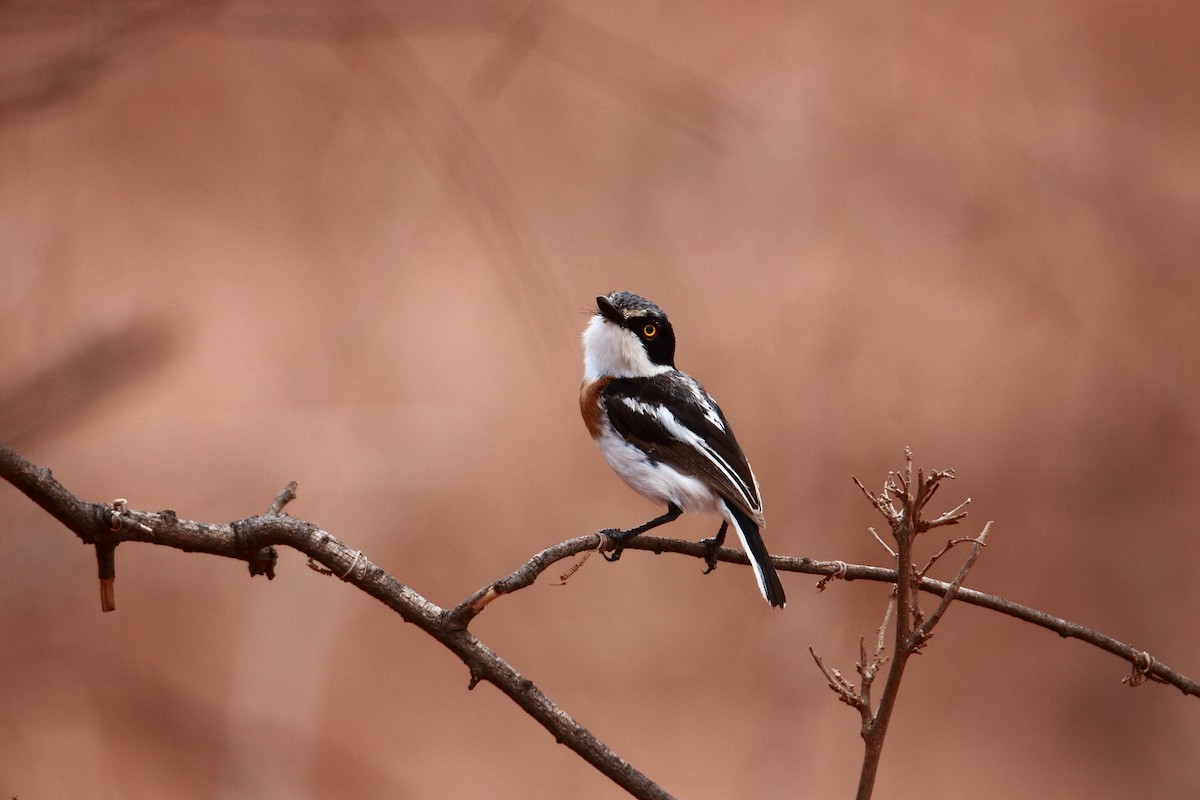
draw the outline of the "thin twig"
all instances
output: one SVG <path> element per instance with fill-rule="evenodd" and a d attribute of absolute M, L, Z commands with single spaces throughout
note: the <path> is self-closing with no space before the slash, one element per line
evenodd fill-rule
<path fill-rule="evenodd" d="M 923 641 L 928 638 L 934 628 L 956 596 L 958 591 L 985 544 L 992 523 L 990 520 L 976 539 L 958 574 L 952 582 L 933 613 L 914 633 L 914 637 L 918 637 Z"/>
<path fill-rule="evenodd" d="M 808 647 L 809 651 L 816 664 L 826 678 L 830 689 L 834 691 L 839 700 L 855 708 L 862 708 L 862 701 L 853 684 L 846 679 L 838 670 L 827 667 L 823 660 L 812 647 Z"/>
<path fill-rule="evenodd" d="M 868 527 L 869 531 L 879 544 L 883 546 L 890 556 L 894 559 L 897 554 L 879 535 L 873 527 Z"/>
<path fill-rule="evenodd" d="M 968 498 L 955 508 L 942 514 L 933 520 L 923 522 L 921 529 L 922 531 L 946 525 L 951 525 L 956 524 L 968 515 L 966 508 L 971 502 L 971 498 Z"/>
<path fill-rule="evenodd" d="M 266 512 L 265 516 L 276 516 L 281 514 L 284 507 L 297 497 L 298 482 L 293 480 L 288 483 L 276 496 Z"/>
<path fill-rule="evenodd" d="M 866 709 L 870 710 L 870 694 L 872 685 L 879 668 L 889 660 L 884 656 L 886 635 L 890 618 L 895 609 L 896 599 L 894 593 L 889 599 L 882 622 L 877 630 L 877 637 L 876 646 L 871 660 L 867 662 L 863 640 L 860 636 L 860 654 L 859 671 L 863 680 L 863 684 L 860 696 Z M 870 721 L 869 716 L 863 716 L 864 728 Z"/>
<path fill-rule="evenodd" d="M 543 572 L 555 563 L 583 552 L 588 552 L 605 547 L 608 538 L 595 534 L 590 534 L 561 542 L 537 553 L 515 571 L 480 588 L 445 613 L 447 624 L 464 629 L 487 605 L 500 596 L 514 592 L 532 585 Z"/>
<path fill-rule="evenodd" d="M 916 573 L 920 577 L 924 577 L 940 558 L 944 556 L 954 547 L 960 544 L 979 541 L 973 537 L 961 537 L 948 540 L 941 550 L 931 556 L 924 567 Z"/>

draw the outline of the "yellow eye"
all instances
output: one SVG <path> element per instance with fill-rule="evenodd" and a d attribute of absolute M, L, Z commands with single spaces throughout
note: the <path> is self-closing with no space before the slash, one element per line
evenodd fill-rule
<path fill-rule="evenodd" d="M 646 324 L 642 330 L 643 335 L 648 339 L 653 338 L 657 335 L 658 329 L 656 325 L 652 324 Z"/>

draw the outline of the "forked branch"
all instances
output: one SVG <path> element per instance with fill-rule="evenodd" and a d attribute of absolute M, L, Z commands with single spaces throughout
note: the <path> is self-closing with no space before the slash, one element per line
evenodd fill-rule
<path fill-rule="evenodd" d="M 925 619 L 917 600 L 917 592 L 928 569 L 954 545 L 952 541 L 931 558 L 924 569 L 917 573 L 913 560 L 913 545 L 918 534 L 937 526 L 955 524 L 966 516 L 965 502 L 931 520 L 925 518 L 924 511 L 944 479 L 954 477 L 952 470 L 934 470 L 927 475 L 918 468 L 914 481 L 912 455 L 906 448 L 903 473 L 889 473 L 879 494 L 872 493 L 855 477 L 855 482 L 890 525 L 896 548 L 892 549 L 872 530 L 873 534 L 896 558 L 895 586 L 886 611 L 873 658 L 869 659 L 860 638 L 860 656 L 856 668 L 863 679 L 862 689 L 856 692 L 848 682 L 831 679 L 841 677 L 838 672 L 827 667 L 814 651 L 813 657 L 841 701 L 857 707 L 862 718 L 864 753 L 857 796 L 858 800 L 866 800 L 871 797 L 886 735 L 908 659 L 923 648 L 959 591 L 986 539 L 991 522 L 974 542 L 972 549 L 932 615 Z M 893 651 L 887 676 L 877 708 L 871 706 L 870 688 L 876 672 L 883 664 L 885 629 L 894 609 L 896 614 L 893 638 Z"/>

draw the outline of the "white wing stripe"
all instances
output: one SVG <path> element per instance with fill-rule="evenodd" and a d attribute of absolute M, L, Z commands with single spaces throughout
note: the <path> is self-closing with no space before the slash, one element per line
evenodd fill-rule
<path fill-rule="evenodd" d="M 703 410 L 705 418 L 709 420 L 714 426 L 720 430 L 725 431 L 726 427 L 722 420 L 713 400 L 707 395 L 696 381 L 684 376 L 686 379 L 686 383 L 696 402 Z"/>
<path fill-rule="evenodd" d="M 724 459 L 720 457 L 702 437 L 682 424 L 669 409 L 664 406 L 647 403 L 631 397 L 621 397 L 621 401 L 627 405 L 630 409 L 654 418 L 677 440 L 696 449 L 717 468 L 740 494 L 742 500 L 748 508 L 757 509 L 758 505 L 751 495 L 751 489 Z"/>

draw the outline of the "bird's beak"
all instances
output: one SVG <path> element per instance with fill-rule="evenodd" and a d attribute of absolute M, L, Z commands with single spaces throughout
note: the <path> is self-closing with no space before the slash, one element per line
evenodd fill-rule
<path fill-rule="evenodd" d="M 598 296 L 596 300 L 598 312 L 608 320 L 618 325 L 623 325 L 625 320 L 620 310 L 605 296 Z"/>

